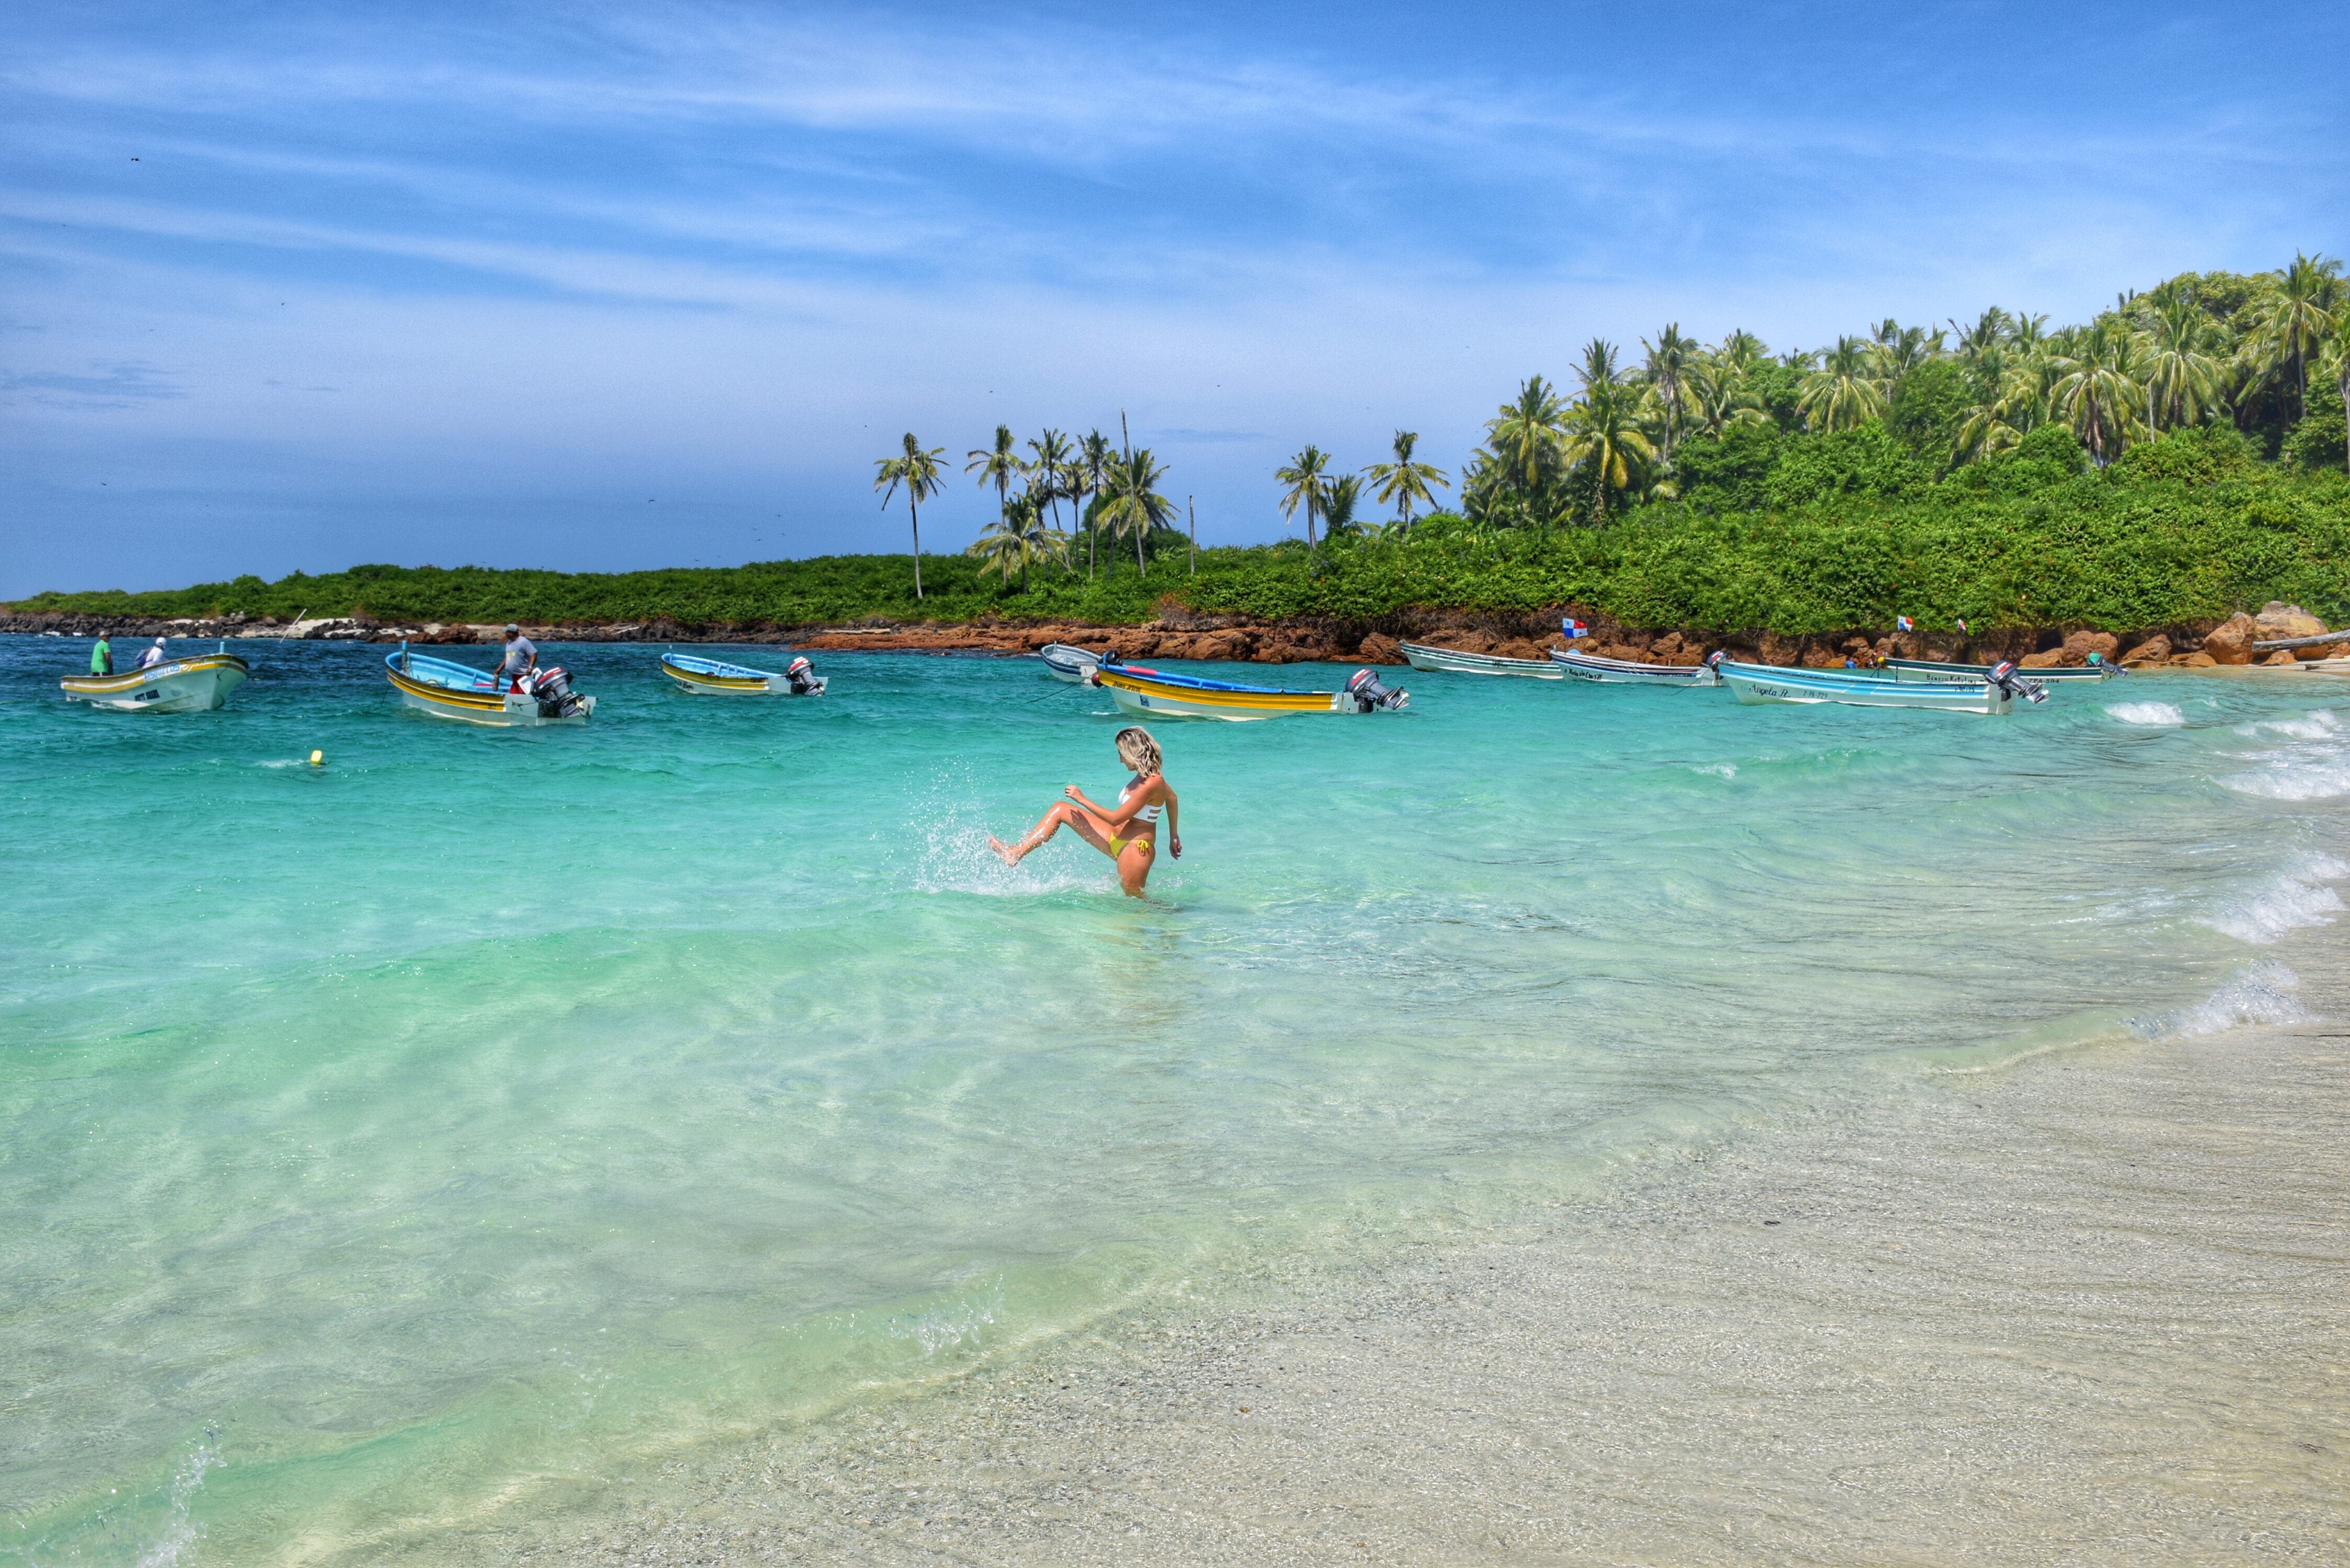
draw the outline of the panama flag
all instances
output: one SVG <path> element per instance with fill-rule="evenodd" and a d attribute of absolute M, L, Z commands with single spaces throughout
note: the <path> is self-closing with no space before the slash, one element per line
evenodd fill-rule
<path fill-rule="evenodd" d="M 1897 626 L 1898 630 L 1906 632 L 1914 629 L 1911 618 L 1905 616 L 1897 616 Z"/>
<path fill-rule="evenodd" d="M 1569 639 L 1581 638 L 1588 635 L 1588 628 L 1584 623 L 1571 618 L 1563 619 L 1562 624 L 1563 632 Z"/>

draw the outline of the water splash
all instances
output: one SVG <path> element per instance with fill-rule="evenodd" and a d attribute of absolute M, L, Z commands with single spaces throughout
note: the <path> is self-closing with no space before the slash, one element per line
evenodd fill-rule
<path fill-rule="evenodd" d="M 2201 923 L 2238 940 L 2259 945 L 2272 943 L 2293 929 L 2331 923 L 2347 906 L 2330 884 L 2350 877 L 2350 865 L 2332 856 L 2319 854 L 2307 857 L 2301 864 L 2272 877 L 2249 895 L 2227 901 L 2199 919 Z"/>
<path fill-rule="evenodd" d="M 2125 723 L 2150 727 L 2177 727 L 2185 725 L 2186 720 L 2180 709 L 2174 704 L 2159 701 L 2130 701 L 2108 705 L 2106 711 L 2109 715 Z"/>
<path fill-rule="evenodd" d="M 137 1568 L 175 1568 L 203 1537 L 203 1526 L 192 1517 L 192 1504 L 207 1470 L 225 1463 L 213 1445 L 218 1436 L 217 1428 L 207 1428 L 204 1438 L 192 1445 L 167 1487 L 167 1512 L 159 1536 L 142 1551 L 137 1560 Z"/>
<path fill-rule="evenodd" d="M 2235 973 L 2201 1003 L 2126 1022 L 2132 1032 L 2148 1040 L 2175 1040 L 2207 1036 L 2245 1024 L 2277 1024 L 2308 1021 L 2314 1016 L 2292 992 L 2299 986 L 2298 977 L 2292 970 L 2275 961 L 2262 961 Z"/>

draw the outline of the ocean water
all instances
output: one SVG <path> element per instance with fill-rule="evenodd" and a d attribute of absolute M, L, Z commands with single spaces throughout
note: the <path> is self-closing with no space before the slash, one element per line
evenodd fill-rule
<path fill-rule="evenodd" d="M 586 729 L 484 732 L 401 711 L 365 646 L 244 644 L 257 672 L 219 713 L 95 713 L 56 700 L 85 642 L 0 638 L 0 832 L 9 867 L 0 991 L 0 1563 L 424 1561 L 452 1531 L 519 1529 L 739 1438 L 880 1396 L 918 1399 L 982 1357 L 1066 1334 L 1133 1301 L 1243 1291 L 1269 1260 L 1459 1235 L 1834 1098 L 1887 1098 L 2084 1040 L 2180 1040 L 2304 1014 L 2279 944 L 2345 914 L 2350 689 L 2325 676 L 2134 677 L 2006 718 L 1740 706 L 1728 696 L 1410 673 L 1406 713 L 1159 727 L 1188 854 L 1160 858 L 1145 901 L 1121 897 L 1107 861 L 1068 834 L 1014 871 L 988 855 L 1076 781 L 1099 800 L 1118 786 L 1110 704 L 1022 660 L 832 655 L 823 700 L 720 701 L 671 691 L 641 647 L 553 649 L 602 705 Z M 1221 671 L 1326 685 L 1337 666 Z"/>

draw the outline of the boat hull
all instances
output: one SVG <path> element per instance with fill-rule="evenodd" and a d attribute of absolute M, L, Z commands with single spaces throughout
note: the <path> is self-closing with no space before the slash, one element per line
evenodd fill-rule
<path fill-rule="evenodd" d="M 1986 680 L 1991 667 L 1957 664 L 1938 664 L 1931 661 L 1887 659 L 1885 668 L 1895 680 L 1908 683 L 1960 682 Z M 2117 666 L 2102 665 L 2063 668 L 2018 668 L 2017 674 L 2034 682 L 2095 682 L 2118 678 L 2124 673 Z"/>
<path fill-rule="evenodd" d="M 2015 700 L 2008 691 L 1981 681 L 1971 686 L 1954 681 L 1905 683 L 1883 679 L 1830 679 L 1814 672 L 1724 664 L 1720 675 L 1742 704 L 1831 705 L 1915 709 L 1998 716 L 2011 712 Z"/>
<path fill-rule="evenodd" d="M 664 659 L 660 666 L 663 674 L 682 691 L 694 694 L 723 696 L 763 696 L 802 697 L 821 695 L 824 689 L 820 680 L 811 691 L 799 692 L 793 691 L 788 675 L 752 672 L 742 675 L 726 675 L 681 668 Z"/>
<path fill-rule="evenodd" d="M 1586 654 L 1571 649 L 1554 649 L 1549 658 L 1567 678 L 1586 681 L 1690 689 L 1721 684 L 1711 665 L 1681 666 L 1649 665 Z"/>
<path fill-rule="evenodd" d="M 250 672 L 244 659 L 224 653 L 168 661 L 144 670 L 109 677 L 67 677 L 59 684 L 67 700 L 114 711 L 164 712 L 201 711 L 220 709 Z"/>
<path fill-rule="evenodd" d="M 1088 677 L 1099 665 L 1099 656 L 1086 650 L 1055 642 L 1037 651 L 1036 656 L 1054 678 L 1067 683 L 1086 684 Z"/>
<path fill-rule="evenodd" d="M 561 718 L 542 716 L 536 698 L 515 693 L 501 693 L 494 690 L 461 691 L 416 680 L 395 670 L 387 670 L 388 679 L 404 705 L 436 718 L 488 727 L 546 727 L 584 725 L 594 711 L 596 698 L 583 695 L 578 698 L 579 711 Z"/>
<path fill-rule="evenodd" d="M 1563 679 L 1565 671 L 1551 659 L 1526 659 L 1480 654 L 1404 642 L 1399 648 L 1411 668 L 1425 671 L 1555 680 Z"/>
<path fill-rule="evenodd" d="M 1153 718 L 1217 720 L 1246 722 L 1304 713 L 1357 712 L 1360 705 L 1347 692 L 1299 692 L 1243 689 L 1223 690 L 1156 680 L 1121 669 L 1102 668 L 1095 680 L 1123 711 Z"/>

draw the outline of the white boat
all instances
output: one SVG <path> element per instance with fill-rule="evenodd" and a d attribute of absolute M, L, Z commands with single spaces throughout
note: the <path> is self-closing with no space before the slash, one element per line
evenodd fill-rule
<path fill-rule="evenodd" d="M 671 650 L 661 655 L 660 669 L 681 689 L 691 693 L 734 696 L 822 696 L 827 680 L 814 674 L 805 656 L 793 659 L 785 673 L 771 672 Z"/>
<path fill-rule="evenodd" d="M 539 671 L 529 691 L 503 691 L 497 677 L 453 661 L 411 653 L 405 644 L 386 657 L 388 680 L 405 705 L 439 718 L 493 727 L 536 727 L 556 725 L 584 725 L 595 709 L 596 698 L 570 692 L 567 674 L 558 666 Z"/>
<path fill-rule="evenodd" d="M 1855 670 L 1792 669 L 1744 664 L 1717 659 L 1715 667 L 1741 702 L 1756 704 L 1837 705 L 1916 709 L 1997 715 L 2009 714 L 2018 698 L 2035 702 L 2044 700 L 2044 690 L 2014 675 L 2013 666 L 1992 666 L 1992 678 L 1970 683 L 1959 681 L 1903 682 Z"/>
<path fill-rule="evenodd" d="M 1568 677 L 1586 681 L 1685 688 L 1711 687 L 1721 683 L 1711 664 L 1682 666 L 1655 664 L 1602 657 L 1569 648 L 1552 650 L 1549 657 Z"/>
<path fill-rule="evenodd" d="M 1371 669 L 1361 669 L 1338 691 L 1295 691 L 1215 680 L 1112 662 L 1101 664 L 1091 682 L 1108 691 L 1116 703 L 1126 711 L 1154 718 L 1255 721 L 1298 713 L 1365 713 L 1377 711 L 1400 711 L 1408 705 L 1409 693 L 1387 689 Z"/>
<path fill-rule="evenodd" d="M 1055 642 L 1037 651 L 1035 657 L 1042 660 L 1054 677 L 1068 683 L 1086 684 L 1088 676 L 1099 667 L 1101 656 L 1081 649 Z"/>
<path fill-rule="evenodd" d="M 1887 658 L 1882 666 L 1898 682 L 1987 680 L 1996 666 L 1939 662 L 1929 660 Z M 2094 682 L 2124 677 L 2126 673 L 2119 666 L 2100 661 L 2075 667 L 2018 668 L 2019 673 L 2033 681 Z"/>
<path fill-rule="evenodd" d="M 1563 679 L 1564 672 L 1550 659 L 1528 659 L 1489 655 L 1406 642 L 1399 648 L 1411 668 L 1420 670 L 1496 676 L 1514 676 L 1550 680 Z"/>
<path fill-rule="evenodd" d="M 250 667 L 244 659 L 219 651 L 160 663 L 118 675 L 65 677 L 59 683 L 67 700 L 116 711 L 165 712 L 201 711 L 221 709 L 232 692 L 247 679 Z"/>

